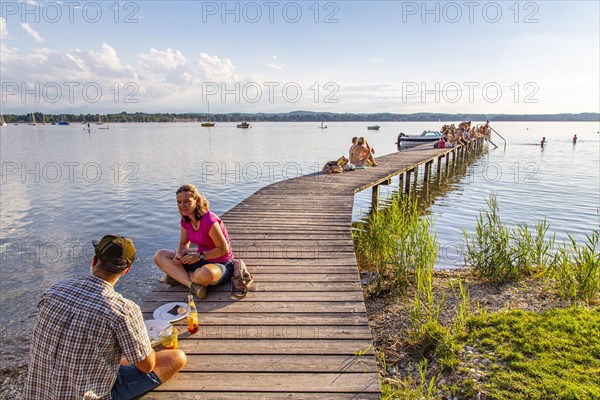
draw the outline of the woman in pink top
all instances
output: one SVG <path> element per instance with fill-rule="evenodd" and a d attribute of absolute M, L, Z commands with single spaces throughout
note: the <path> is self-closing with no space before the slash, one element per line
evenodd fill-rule
<path fill-rule="evenodd" d="M 191 184 L 182 185 L 177 191 L 176 195 L 178 208 L 181 215 L 181 231 L 179 245 L 175 252 L 168 250 L 158 250 L 154 256 L 154 262 L 167 274 L 166 283 L 182 283 L 200 299 L 205 298 L 207 293 L 206 287 L 210 285 L 218 285 L 230 281 L 233 274 L 233 257 L 229 237 L 225 226 L 220 218 L 209 210 L 209 204 L 206 198 Z M 190 242 L 197 245 L 197 251 L 189 252 L 189 246 Z"/>

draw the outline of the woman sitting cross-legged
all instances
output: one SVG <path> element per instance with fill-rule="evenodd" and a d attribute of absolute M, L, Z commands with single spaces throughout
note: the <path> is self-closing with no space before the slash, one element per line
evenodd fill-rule
<path fill-rule="evenodd" d="M 207 286 L 225 283 L 231 280 L 233 273 L 233 263 L 234 259 L 228 234 L 224 224 L 220 218 L 209 210 L 209 203 L 193 184 L 187 184 L 180 187 L 176 192 L 177 205 L 181 216 L 181 231 L 179 244 L 175 252 L 168 250 L 158 250 L 154 256 L 154 261 L 167 275 L 165 282 L 172 284 L 180 283 L 187 287 L 201 300 L 207 296 Z M 198 248 L 196 252 L 189 252 L 189 242 L 196 244 Z"/>

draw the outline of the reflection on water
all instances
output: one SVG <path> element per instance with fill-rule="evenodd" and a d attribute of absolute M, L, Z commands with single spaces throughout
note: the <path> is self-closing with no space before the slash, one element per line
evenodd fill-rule
<path fill-rule="evenodd" d="M 444 123 L 379 123 L 380 131 L 367 131 L 365 123 L 327 123 L 328 130 L 319 129 L 312 123 L 257 123 L 249 130 L 236 129 L 234 122 L 207 129 L 195 124 L 111 124 L 110 130 L 83 131 L 80 126 L 10 126 L 0 128 L 0 147 L 2 166 L 2 189 L 0 193 L 1 222 L 0 315 L 2 337 L 11 338 L 6 332 L 30 332 L 40 293 L 58 279 L 87 273 L 92 256 L 91 241 L 111 231 L 132 237 L 137 247 L 137 258 L 131 273 L 119 282 L 116 289 L 135 301 L 140 301 L 161 275 L 151 258 L 157 249 L 176 247 L 179 229 L 174 190 L 184 182 L 196 183 L 207 197 L 214 212 L 221 215 L 260 188 L 277 181 L 315 172 L 326 162 L 347 154 L 353 136 L 365 136 L 378 156 L 395 152 L 398 133 L 438 129 Z M 434 173 L 426 191 L 419 183 L 416 190 L 422 203 L 429 205 L 441 246 L 452 248 L 461 242 L 463 228 L 471 232 L 477 215 L 491 192 L 497 193 L 502 217 L 508 221 L 532 223 L 545 216 L 560 239 L 568 231 L 581 235 L 599 227 L 600 153 L 597 123 L 500 123 L 492 125 L 509 141 L 506 149 L 490 149 L 468 167 L 437 180 Z M 21 362 L 26 353 L 27 340 L 8 340 L 2 350 L 2 366 Z M 371 191 L 364 191 L 355 197 L 354 219 L 358 220 L 370 206 Z M 389 186 L 382 186 L 381 198 L 398 187 L 397 179 Z M 542 151 L 538 143 L 543 135 L 549 143 Z M 571 139 L 576 132 L 580 141 L 573 147 Z"/>

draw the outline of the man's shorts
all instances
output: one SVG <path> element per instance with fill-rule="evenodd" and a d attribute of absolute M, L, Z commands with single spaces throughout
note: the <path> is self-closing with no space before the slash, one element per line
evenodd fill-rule
<path fill-rule="evenodd" d="M 120 366 L 119 369 L 117 379 L 112 389 L 110 400 L 128 400 L 133 399 L 158 387 L 161 383 L 156 374 L 153 372 L 146 374 L 138 370 L 133 364 L 128 366 Z"/>

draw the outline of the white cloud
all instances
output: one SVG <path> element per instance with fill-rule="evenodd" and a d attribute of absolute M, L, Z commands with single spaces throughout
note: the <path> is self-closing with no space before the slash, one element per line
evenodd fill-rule
<path fill-rule="evenodd" d="M 39 43 L 42 43 L 46 40 L 36 31 L 26 22 L 25 22 L 21 24 L 21 27 L 35 40 Z"/>
<path fill-rule="evenodd" d="M 160 51 L 152 47 L 148 53 L 142 53 L 138 54 L 138 58 L 143 64 L 145 68 L 165 70 L 176 70 L 178 67 L 188 65 L 189 61 L 179 50 L 175 51 L 169 48 L 165 51 Z"/>
<path fill-rule="evenodd" d="M 234 73 L 235 67 L 229 58 L 222 59 L 217 56 L 211 56 L 206 53 L 201 53 L 198 65 L 202 68 L 204 77 L 209 81 L 214 82 L 231 82 L 236 80 L 236 76 Z"/>
<path fill-rule="evenodd" d="M 8 38 L 9 37 L 8 32 L 6 26 L 6 21 L 5 19 L 0 17 L 0 39 L 2 39 L 3 40 Z"/>
<path fill-rule="evenodd" d="M 272 59 L 277 62 L 275 63 L 269 63 L 265 64 L 266 66 L 270 68 L 279 70 L 283 70 L 287 68 L 286 64 L 280 63 L 276 61 L 278 61 L 278 57 L 274 55 L 273 54 Z"/>

